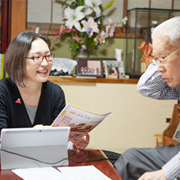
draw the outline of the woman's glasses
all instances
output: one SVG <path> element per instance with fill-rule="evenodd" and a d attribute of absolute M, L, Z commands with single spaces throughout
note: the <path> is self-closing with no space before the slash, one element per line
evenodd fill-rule
<path fill-rule="evenodd" d="M 48 62 L 52 61 L 55 56 L 55 54 L 51 53 L 52 54 L 41 56 L 35 56 L 25 57 L 25 58 L 33 60 L 34 62 L 38 64 L 42 62 L 44 58 L 45 58 L 47 62 Z"/>

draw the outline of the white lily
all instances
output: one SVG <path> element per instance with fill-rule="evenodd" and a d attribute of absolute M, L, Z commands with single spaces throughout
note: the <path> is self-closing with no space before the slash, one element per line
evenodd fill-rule
<path fill-rule="evenodd" d="M 95 11 L 96 15 L 96 17 L 99 17 L 101 14 L 101 10 L 99 6 L 103 3 L 102 2 L 101 0 L 85 0 L 85 4 L 94 10 L 92 11 Z"/>
<path fill-rule="evenodd" d="M 73 25 L 78 31 L 81 31 L 81 27 L 79 21 L 80 20 L 84 18 L 85 16 L 86 15 L 82 12 L 81 11 L 84 7 L 85 6 L 80 6 L 75 9 L 72 9 L 69 7 L 65 9 L 64 14 L 64 18 L 67 19 L 65 23 L 66 26 L 70 29 L 72 29 Z"/>
<path fill-rule="evenodd" d="M 122 21 L 123 24 L 126 24 L 127 19 L 128 20 L 127 16 L 123 18 Z"/>
<path fill-rule="evenodd" d="M 86 32 L 89 36 L 90 38 L 93 34 L 93 32 L 99 33 L 99 31 L 98 26 L 96 22 L 93 21 L 95 20 L 91 17 L 89 17 L 88 21 L 83 20 L 81 23 L 83 24 L 82 32 Z"/>
<path fill-rule="evenodd" d="M 104 30 L 102 31 L 101 31 L 100 35 L 102 36 L 106 36 L 106 34 Z"/>
<path fill-rule="evenodd" d="M 85 9 L 84 13 L 85 15 L 89 15 L 94 11 L 90 8 L 87 8 L 88 9 Z"/>

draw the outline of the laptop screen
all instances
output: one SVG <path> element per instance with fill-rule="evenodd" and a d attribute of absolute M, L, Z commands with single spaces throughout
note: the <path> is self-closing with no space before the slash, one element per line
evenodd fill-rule
<path fill-rule="evenodd" d="M 43 127 L 39 128 L 12 128 L 2 129 L 1 134 L 1 169 L 23 168 L 30 167 L 56 166 L 64 165 L 68 165 L 68 161 L 67 146 L 69 135 L 70 127 Z"/>

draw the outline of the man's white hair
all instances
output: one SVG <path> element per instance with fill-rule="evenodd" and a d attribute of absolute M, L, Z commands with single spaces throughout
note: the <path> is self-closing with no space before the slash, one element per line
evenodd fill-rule
<path fill-rule="evenodd" d="M 178 45 L 179 47 L 180 43 L 180 16 L 176 16 L 178 17 L 174 17 L 165 21 L 156 27 L 152 33 L 152 39 L 153 39 L 157 37 L 169 37 L 170 39 L 170 44 L 173 45 Z"/>

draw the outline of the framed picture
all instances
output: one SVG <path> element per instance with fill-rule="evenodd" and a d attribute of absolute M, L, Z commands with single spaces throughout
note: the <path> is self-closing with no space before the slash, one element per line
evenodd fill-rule
<path fill-rule="evenodd" d="M 103 62 L 105 69 L 105 77 L 107 78 L 116 79 L 122 77 L 120 76 L 124 76 L 124 72 L 123 61 L 103 61 Z"/>
<path fill-rule="evenodd" d="M 77 76 L 81 76 L 84 77 L 82 76 L 95 77 L 104 77 L 103 66 L 102 59 L 100 58 L 77 58 Z"/>
<path fill-rule="evenodd" d="M 103 66 L 103 70 L 104 76 L 106 79 L 108 74 L 107 73 L 107 61 L 117 61 L 116 58 L 102 58 Z"/>

